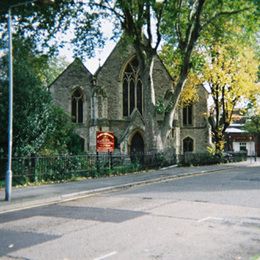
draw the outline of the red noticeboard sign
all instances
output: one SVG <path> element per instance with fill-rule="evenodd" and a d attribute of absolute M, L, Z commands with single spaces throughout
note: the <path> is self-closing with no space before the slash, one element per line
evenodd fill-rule
<path fill-rule="evenodd" d="M 96 134 L 96 151 L 99 152 L 113 152 L 114 150 L 114 134 L 111 132 L 104 132 L 98 131 Z"/>

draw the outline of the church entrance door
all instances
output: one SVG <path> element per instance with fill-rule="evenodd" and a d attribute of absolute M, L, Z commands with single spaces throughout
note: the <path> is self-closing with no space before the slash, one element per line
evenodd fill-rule
<path fill-rule="evenodd" d="M 132 162 L 136 162 L 143 163 L 144 161 L 144 143 L 143 138 L 140 133 L 137 132 L 132 138 L 131 143 L 130 150 L 130 154 L 131 160 Z"/>

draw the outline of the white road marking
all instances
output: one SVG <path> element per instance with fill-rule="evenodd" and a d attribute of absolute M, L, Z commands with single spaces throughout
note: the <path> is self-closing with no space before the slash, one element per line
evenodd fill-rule
<path fill-rule="evenodd" d="M 102 260 L 114 255 L 118 253 L 116 251 L 112 251 L 114 252 L 111 252 L 105 255 L 95 258 L 94 260 Z"/>
<path fill-rule="evenodd" d="M 208 216 L 210 217 L 203 218 L 197 221 L 200 222 L 204 222 L 208 220 L 217 220 L 222 221 L 223 219 L 224 218 L 212 217 Z"/>

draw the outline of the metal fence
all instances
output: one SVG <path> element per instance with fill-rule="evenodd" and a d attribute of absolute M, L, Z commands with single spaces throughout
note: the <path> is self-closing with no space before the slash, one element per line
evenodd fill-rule
<path fill-rule="evenodd" d="M 31 157 L 14 157 L 12 160 L 13 182 L 14 185 L 27 183 L 30 182 L 45 182 L 69 180 L 80 177 L 97 177 L 115 174 L 122 174 L 145 169 L 162 167 L 175 164 L 177 163 L 181 165 L 203 165 L 239 161 L 246 159 L 246 153 L 228 153 L 221 157 L 215 157 L 206 153 L 186 153 L 177 157 L 173 150 L 162 153 L 153 153 L 143 154 L 137 153 L 129 155 L 108 153 L 75 155 L 63 155 L 47 157 L 29 156 Z M 6 164 L 7 160 L 4 158 L 0 159 L 0 186 L 4 184 L 6 169 Z"/>
<path fill-rule="evenodd" d="M 28 182 L 51 181 L 61 181 L 81 177 L 96 177 L 114 174 L 122 174 L 143 169 L 160 167 L 176 163 L 176 157 L 174 154 L 170 159 L 166 160 L 164 154 L 153 153 L 147 154 L 135 154 L 130 156 L 122 154 L 102 153 L 98 154 L 68 155 L 64 155 L 48 157 L 38 157 L 34 156 L 28 157 L 14 157 L 12 161 L 13 181 L 14 185 L 28 183 Z M 0 161 L 0 181 L 4 181 L 5 177 L 6 159 L 3 157 Z"/>
<path fill-rule="evenodd" d="M 207 153 L 198 153 L 186 152 L 179 161 L 181 164 L 186 165 L 191 165 L 195 166 L 200 165 L 206 165 L 222 163 L 235 162 L 243 161 L 247 159 L 247 155 L 246 152 L 241 151 L 243 152 L 225 152 L 220 156 L 214 155 Z"/>

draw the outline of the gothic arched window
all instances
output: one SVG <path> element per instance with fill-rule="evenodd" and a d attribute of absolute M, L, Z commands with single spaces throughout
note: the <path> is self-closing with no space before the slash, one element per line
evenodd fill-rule
<path fill-rule="evenodd" d="M 191 105 L 189 105 L 183 108 L 183 126 L 191 126 L 193 123 L 193 106 Z"/>
<path fill-rule="evenodd" d="M 138 110 L 142 115 L 143 111 L 143 87 L 139 72 L 139 66 L 137 58 L 133 58 L 128 64 L 124 72 L 123 81 L 123 116 L 130 116 L 134 109 L 138 109 Z"/>
<path fill-rule="evenodd" d="M 192 138 L 188 137 L 186 137 L 183 141 L 183 150 L 184 154 L 186 152 L 193 152 L 194 147 L 192 146 L 194 146 L 193 143 L 194 143 Z"/>
<path fill-rule="evenodd" d="M 72 93 L 71 104 L 71 110 L 72 122 L 77 123 L 83 123 L 83 94 L 81 90 L 82 89 L 77 89 Z"/>

